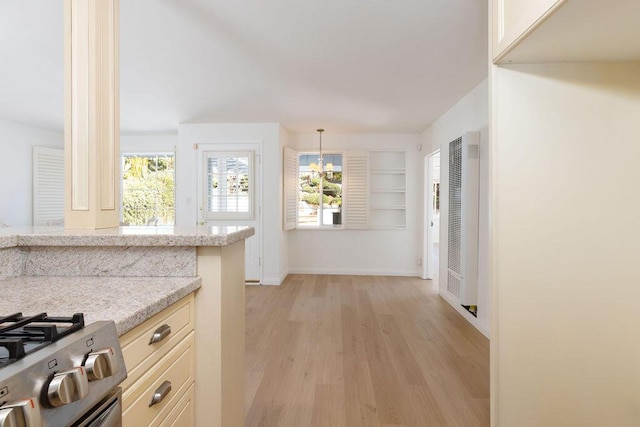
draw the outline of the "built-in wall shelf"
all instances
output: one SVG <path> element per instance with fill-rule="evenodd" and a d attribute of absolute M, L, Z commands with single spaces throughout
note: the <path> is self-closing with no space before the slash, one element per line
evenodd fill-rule
<path fill-rule="evenodd" d="M 371 206 L 370 209 L 373 210 L 405 210 L 407 206 L 403 205 L 388 205 L 386 206 Z"/>
<path fill-rule="evenodd" d="M 406 188 L 402 187 L 397 187 L 395 188 L 372 188 L 371 187 L 370 192 L 375 193 L 391 193 L 395 192 L 400 193 L 404 193 L 406 192 Z"/>
<path fill-rule="evenodd" d="M 369 152 L 370 170 L 370 227 L 376 229 L 401 229 L 406 228 L 406 152 L 398 150 L 374 151 Z"/>
<path fill-rule="evenodd" d="M 402 226 L 386 225 L 379 225 L 375 227 L 375 229 L 380 230 L 399 230 L 406 229 L 406 226 Z"/>
<path fill-rule="evenodd" d="M 373 174 L 399 174 L 404 175 L 406 172 L 404 168 L 400 169 L 371 169 L 370 173 Z"/>

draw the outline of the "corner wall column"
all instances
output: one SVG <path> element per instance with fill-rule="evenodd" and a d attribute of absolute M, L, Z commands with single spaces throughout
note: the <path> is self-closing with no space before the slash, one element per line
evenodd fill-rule
<path fill-rule="evenodd" d="M 119 226 L 119 66 L 119 0 L 65 0 L 65 204 L 65 229 L 97 229 Z"/>

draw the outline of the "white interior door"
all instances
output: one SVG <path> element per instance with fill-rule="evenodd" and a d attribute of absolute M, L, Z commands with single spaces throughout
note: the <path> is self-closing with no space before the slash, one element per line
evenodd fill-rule
<path fill-rule="evenodd" d="M 425 195 L 424 248 L 424 257 L 422 278 L 437 280 L 439 268 L 439 245 L 440 223 L 440 212 L 439 208 L 440 196 L 440 151 L 439 150 L 425 157 L 424 177 Z"/>
<path fill-rule="evenodd" d="M 219 144 L 202 144 L 198 145 L 199 167 L 199 185 L 198 198 L 199 212 L 198 217 L 199 223 L 214 226 L 231 225 L 255 227 L 255 235 L 245 240 L 245 282 L 259 284 L 262 278 L 262 217 L 261 213 L 262 197 L 261 160 L 260 145 L 256 143 L 221 143 Z"/>

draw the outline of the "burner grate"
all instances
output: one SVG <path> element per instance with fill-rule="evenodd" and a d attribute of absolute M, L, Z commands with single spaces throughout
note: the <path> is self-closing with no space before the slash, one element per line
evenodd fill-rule
<path fill-rule="evenodd" d="M 34 316 L 25 317 L 20 313 L 15 313 L 9 316 L 0 317 L 0 367 L 7 365 L 28 355 L 47 345 L 60 339 L 84 327 L 84 317 L 82 313 L 77 313 L 70 317 L 50 317 L 45 313 L 41 313 Z"/>

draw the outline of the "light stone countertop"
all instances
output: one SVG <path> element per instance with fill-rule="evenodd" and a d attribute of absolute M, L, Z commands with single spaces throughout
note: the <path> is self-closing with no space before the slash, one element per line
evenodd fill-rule
<path fill-rule="evenodd" d="M 49 227 L 14 227 L 0 228 L 0 248 L 6 248 L 20 246 L 193 246 L 225 246 L 254 235 L 255 231 L 253 227 L 241 226 L 176 227 L 172 226 L 126 226 L 95 230 L 87 230 L 65 229 L 61 226 L 51 226 Z"/>
<path fill-rule="evenodd" d="M 49 316 L 70 316 L 75 313 L 84 313 L 85 324 L 103 320 L 113 320 L 120 336 L 127 332 L 170 305 L 201 287 L 201 277 L 56 277 L 52 276 L 34 277 L 21 276 L 0 281 L 2 296 L 0 300 L 0 315 L 9 315 L 21 310 L 25 316 L 46 312 Z"/>

